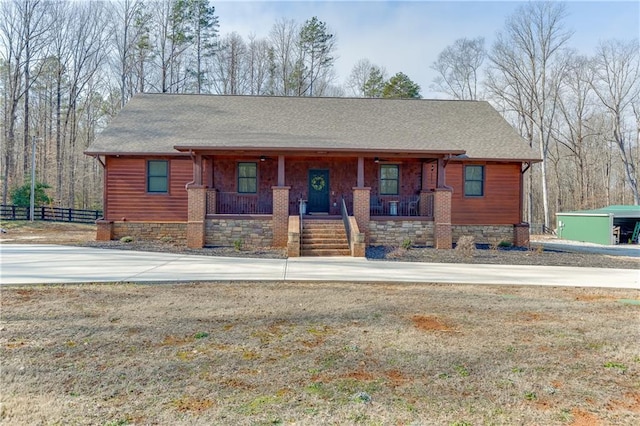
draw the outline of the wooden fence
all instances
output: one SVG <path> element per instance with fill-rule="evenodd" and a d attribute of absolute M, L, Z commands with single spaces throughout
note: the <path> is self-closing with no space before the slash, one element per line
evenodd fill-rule
<path fill-rule="evenodd" d="M 82 223 L 93 223 L 103 215 L 102 211 L 96 210 L 84 210 L 67 208 L 43 206 L 34 207 L 34 220 L 67 222 Z M 30 220 L 30 208 L 12 205 L 0 205 L 0 220 Z"/>

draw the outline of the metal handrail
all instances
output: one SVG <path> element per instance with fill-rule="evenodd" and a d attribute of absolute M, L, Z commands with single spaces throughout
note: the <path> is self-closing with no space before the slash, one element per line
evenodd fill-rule
<path fill-rule="evenodd" d="M 303 212 L 302 203 L 304 202 L 301 198 L 299 201 L 299 232 L 301 237 L 299 238 L 302 238 L 303 228 L 303 218 L 304 214 Z"/>
<path fill-rule="evenodd" d="M 344 197 L 342 197 L 341 202 L 341 212 L 342 218 L 345 228 L 348 244 L 350 249 L 352 248 L 351 235 L 351 229 L 349 221 L 349 217 Z"/>

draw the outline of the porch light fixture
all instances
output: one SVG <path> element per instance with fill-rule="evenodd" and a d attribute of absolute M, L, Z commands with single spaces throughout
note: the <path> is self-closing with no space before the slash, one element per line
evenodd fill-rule
<path fill-rule="evenodd" d="M 379 163 L 380 161 L 381 160 L 377 157 L 375 157 L 374 160 L 375 163 Z"/>
<path fill-rule="evenodd" d="M 266 161 L 266 157 L 264 156 L 260 156 L 259 160 L 262 162 Z"/>

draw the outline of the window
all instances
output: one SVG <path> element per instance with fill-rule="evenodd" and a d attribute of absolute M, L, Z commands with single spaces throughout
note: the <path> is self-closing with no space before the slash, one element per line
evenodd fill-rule
<path fill-rule="evenodd" d="M 242 162 L 238 164 L 238 193 L 257 193 L 257 163 L 253 162 Z"/>
<path fill-rule="evenodd" d="M 399 165 L 389 165 L 385 164 L 380 166 L 380 195 L 398 195 L 399 191 Z"/>
<path fill-rule="evenodd" d="M 152 193 L 168 193 L 168 161 L 164 160 L 149 160 L 147 163 L 147 192 Z"/>
<path fill-rule="evenodd" d="M 472 165 L 468 166 L 465 166 L 464 173 L 464 192 L 465 196 L 483 196 L 484 168 L 484 166 Z"/>

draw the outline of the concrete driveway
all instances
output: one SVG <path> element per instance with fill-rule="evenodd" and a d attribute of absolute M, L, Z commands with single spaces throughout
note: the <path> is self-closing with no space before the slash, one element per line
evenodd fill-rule
<path fill-rule="evenodd" d="M 546 250 L 551 250 L 567 252 L 588 253 L 599 254 L 613 256 L 640 257 L 640 245 L 636 244 L 606 245 L 555 239 L 540 239 L 531 241 L 532 249 L 541 246 Z"/>
<path fill-rule="evenodd" d="M 474 265 L 431 263 L 374 261 L 358 258 L 308 258 L 274 259 L 232 258 L 115 250 L 53 245 L 23 245 L 1 244 L 0 249 L 0 281 L 3 285 L 18 284 L 111 282 L 175 282 L 243 280 L 278 281 L 344 281 L 367 282 L 415 282 L 535 285 L 626 288 L 640 289 L 640 270 L 588 268 L 494 265 Z"/>

